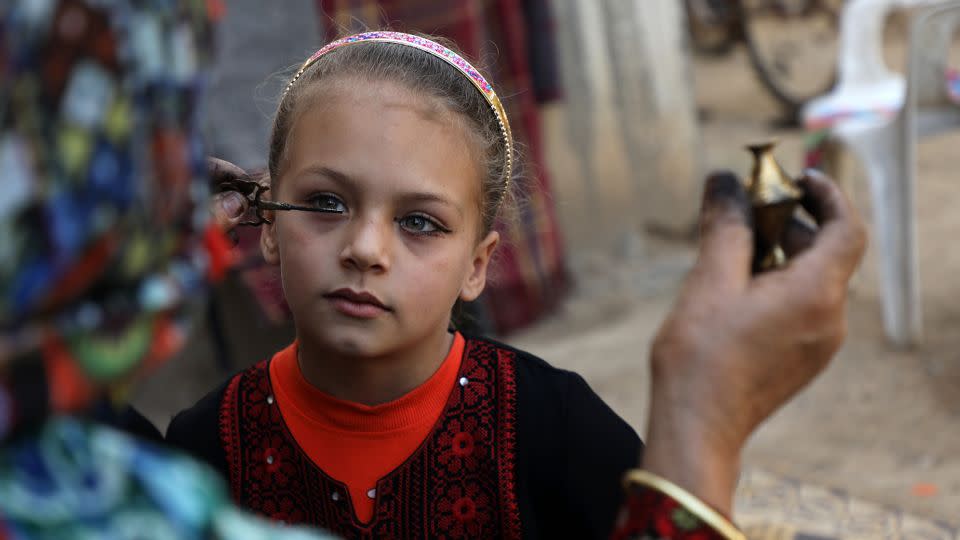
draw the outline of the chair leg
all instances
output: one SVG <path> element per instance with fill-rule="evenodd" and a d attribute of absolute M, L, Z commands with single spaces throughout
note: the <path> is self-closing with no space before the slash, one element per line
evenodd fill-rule
<path fill-rule="evenodd" d="M 843 145 L 839 143 L 836 139 L 831 138 L 824 144 L 821 170 L 837 182 L 846 193 L 853 193 L 853 186 L 850 179 L 844 174 L 842 169 L 843 151 Z"/>
<path fill-rule="evenodd" d="M 901 118 L 882 128 L 858 132 L 855 136 L 844 137 L 845 142 L 863 162 L 869 178 L 874 220 L 874 241 L 879 257 L 884 326 L 888 338 L 897 346 L 907 347 L 919 344 L 922 334 L 922 320 L 914 207 L 914 173 L 912 150 L 906 146 L 913 143 L 905 136 Z"/>

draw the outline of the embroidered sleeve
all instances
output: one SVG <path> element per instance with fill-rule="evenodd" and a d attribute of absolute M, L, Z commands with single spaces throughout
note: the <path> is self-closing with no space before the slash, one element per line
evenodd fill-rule
<path fill-rule="evenodd" d="M 625 479 L 626 498 L 611 538 L 617 540 L 745 540 L 744 534 L 718 512 L 681 488 L 648 472 L 639 469 L 628 472 Z"/>

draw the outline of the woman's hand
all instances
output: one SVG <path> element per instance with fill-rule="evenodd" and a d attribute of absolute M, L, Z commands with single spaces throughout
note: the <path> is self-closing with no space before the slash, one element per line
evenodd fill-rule
<path fill-rule="evenodd" d="M 224 231 L 229 231 L 240 223 L 248 208 L 249 202 L 246 197 L 235 191 L 225 191 L 213 195 L 211 199 L 210 208 L 215 223 Z M 214 187 L 226 182 L 238 179 L 246 176 L 246 172 L 239 167 L 227 161 L 212 157 L 208 157 L 206 161 L 211 183 Z"/>
<path fill-rule="evenodd" d="M 820 226 L 815 232 L 801 226 L 789 228 L 788 249 L 806 246 L 781 270 L 751 276 L 753 244 L 749 203 L 739 180 L 733 174 L 717 174 L 708 179 L 701 214 L 701 242 L 699 256 L 680 293 L 676 304 L 661 328 L 651 350 L 652 388 L 651 418 L 643 467 L 693 493 L 729 516 L 741 450 L 753 430 L 822 371 L 842 344 L 846 333 L 845 311 L 848 283 L 865 250 L 865 228 L 856 210 L 831 180 L 812 170 L 800 182 L 806 194 L 803 204 Z"/>

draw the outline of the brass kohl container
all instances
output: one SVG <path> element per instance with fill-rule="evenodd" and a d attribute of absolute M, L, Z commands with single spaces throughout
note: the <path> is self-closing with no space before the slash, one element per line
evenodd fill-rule
<path fill-rule="evenodd" d="M 802 191 L 774 158 L 773 150 L 777 143 L 772 141 L 759 144 L 748 145 L 747 149 L 753 154 L 754 160 L 753 168 L 746 187 L 753 211 L 755 246 L 753 265 L 753 272 L 763 272 L 781 267 L 786 264 L 787 258 L 781 244 L 787 226 L 803 195 Z"/>

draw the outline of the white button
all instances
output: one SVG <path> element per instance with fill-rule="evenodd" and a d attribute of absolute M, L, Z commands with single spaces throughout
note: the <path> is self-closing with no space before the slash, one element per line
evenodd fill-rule
<path fill-rule="evenodd" d="M 375 488 L 373 489 L 368 490 L 367 494 L 368 498 L 373 499 L 377 498 L 376 497 L 376 490 Z"/>
<path fill-rule="evenodd" d="M 267 403 L 271 405 L 274 403 L 274 399 L 273 395 L 268 395 L 267 399 Z"/>
<path fill-rule="evenodd" d="M 272 455 L 268 455 L 266 458 L 266 460 L 267 464 L 271 464 L 271 466 L 274 462 L 274 458 Z"/>
<path fill-rule="evenodd" d="M 334 491 L 331 496 L 332 500 L 334 501 L 338 501 L 340 500 L 340 496 L 339 492 Z"/>
<path fill-rule="evenodd" d="M 465 377 L 461 377 L 459 380 L 459 382 L 460 386 L 464 387 L 469 383 L 469 379 Z"/>

